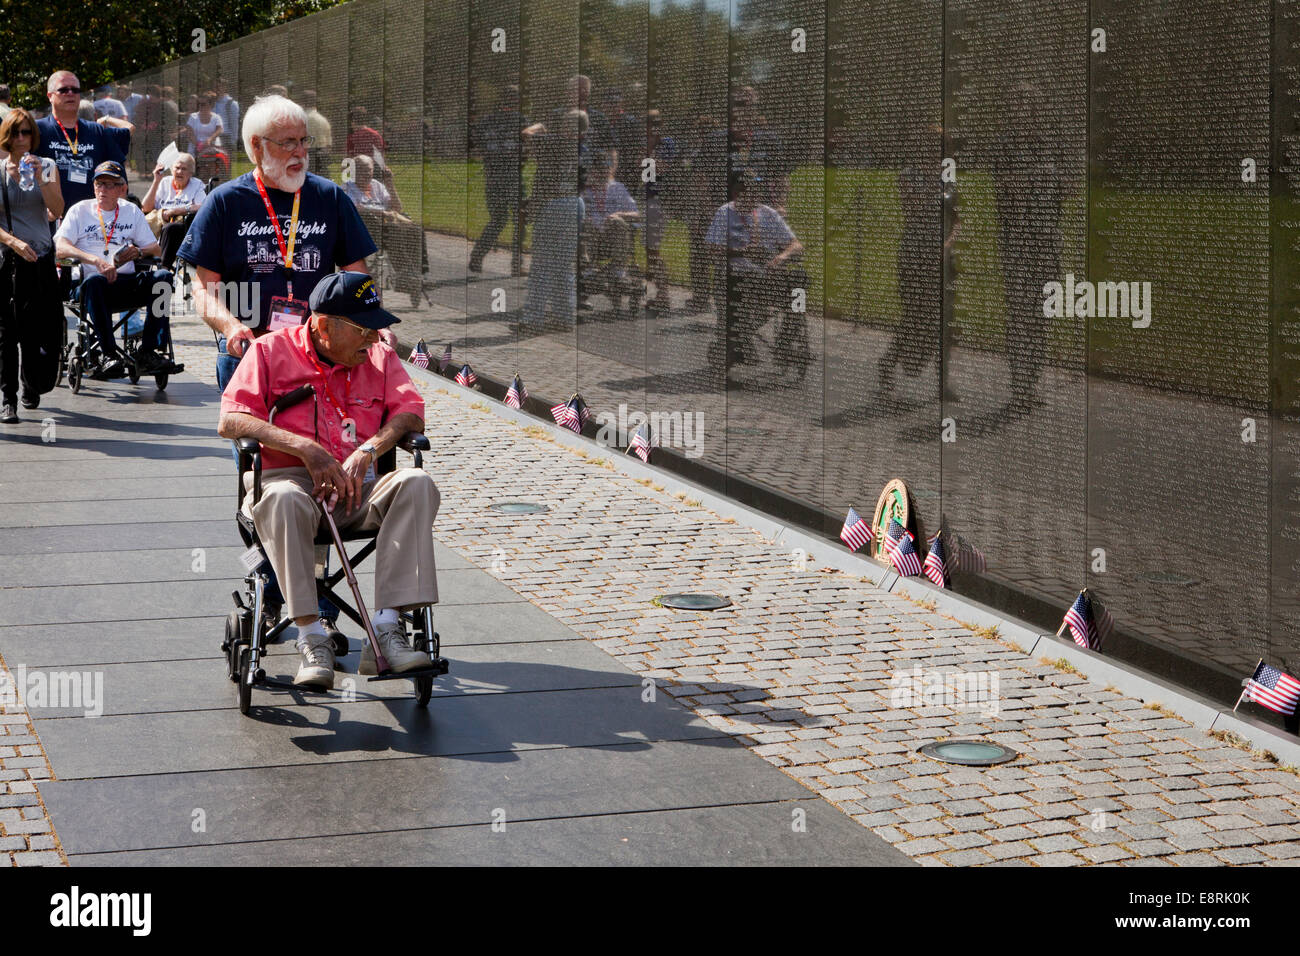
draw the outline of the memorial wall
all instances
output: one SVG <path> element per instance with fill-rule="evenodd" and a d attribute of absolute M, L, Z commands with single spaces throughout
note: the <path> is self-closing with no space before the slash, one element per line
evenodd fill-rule
<path fill-rule="evenodd" d="M 208 93 L 229 127 L 260 94 L 282 92 L 309 109 L 312 170 L 348 185 L 380 250 L 371 260 L 404 343 L 471 366 L 491 396 L 520 375 L 537 414 L 579 392 L 592 413 L 585 434 L 622 449 L 639 421 L 649 420 L 658 444 L 651 460 L 827 536 L 831 548 L 849 506 L 867 515 L 890 478 L 907 481 L 918 530 L 964 543 L 952 587 L 1054 630 L 1081 586 L 1105 602 L 1117 625 L 1103 652 L 1227 701 L 1260 657 L 1294 674 L 1300 664 L 1300 55 L 1300 0 L 469 0 L 358 0 L 140 74 L 133 163 L 142 174 Z M 249 162 L 231 128 L 206 171 L 246 172 Z"/>

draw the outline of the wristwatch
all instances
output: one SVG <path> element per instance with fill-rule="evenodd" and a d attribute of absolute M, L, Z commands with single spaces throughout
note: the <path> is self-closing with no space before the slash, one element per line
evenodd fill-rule
<path fill-rule="evenodd" d="M 373 444 L 369 442 L 360 446 L 359 450 L 368 453 L 372 458 L 372 462 L 377 462 L 378 453 L 376 448 Z"/>

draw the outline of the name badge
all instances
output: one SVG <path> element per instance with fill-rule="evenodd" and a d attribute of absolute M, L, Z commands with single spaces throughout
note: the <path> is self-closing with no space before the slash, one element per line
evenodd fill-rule
<path fill-rule="evenodd" d="M 68 176 L 70 181 L 74 183 L 83 184 L 87 182 L 87 173 L 85 169 L 80 167 L 76 167 L 68 169 Z"/>
<path fill-rule="evenodd" d="M 268 331 L 273 331 L 285 328 L 294 328 L 301 325 L 310 313 L 306 303 L 299 300 L 290 299 L 286 297 L 277 296 L 272 299 Z"/>

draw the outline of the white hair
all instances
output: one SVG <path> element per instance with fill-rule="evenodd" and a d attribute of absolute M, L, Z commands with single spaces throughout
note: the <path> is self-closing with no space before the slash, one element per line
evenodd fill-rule
<path fill-rule="evenodd" d="M 305 128 L 307 121 L 306 113 L 301 106 L 285 97 L 277 95 L 268 95 L 257 98 L 252 106 L 245 112 L 242 128 L 242 138 L 246 154 L 251 161 L 256 162 L 253 152 L 252 140 L 254 136 L 265 138 L 274 126 L 301 123 Z"/>
<path fill-rule="evenodd" d="M 182 152 L 177 155 L 177 160 L 183 162 L 186 167 L 192 175 L 196 172 L 196 161 L 194 156 L 186 152 Z"/>

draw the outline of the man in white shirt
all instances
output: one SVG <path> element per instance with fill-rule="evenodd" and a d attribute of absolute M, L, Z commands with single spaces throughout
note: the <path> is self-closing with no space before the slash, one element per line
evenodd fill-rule
<path fill-rule="evenodd" d="M 105 84 L 96 91 L 97 94 L 93 104 L 96 117 L 109 116 L 123 120 L 128 120 L 127 112 L 124 104 L 112 96 L 112 86 Z"/>
<path fill-rule="evenodd" d="M 165 270 L 137 271 L 133 260 L 143 256 L 158 256 L 161 250 L 141 209 L 126 200 L 127 182 L 124 167 L 116 161 L 105 161 L 95 168 L 93 184 L 95 198 L 78 202 L 67 211 L 54 238 L 58 257 L 80 260 L 83 276 L 80 288 L 82 304 L 94 328 L 106 365 L 99 371 L 106 379 L 124 374 L 125 358 L 113 337 L 113 313 L 148 306 L 148 316 L 141 335 L 141 348 L 135 358 L 139 373 L 180 371 L 162 354 L 170 337 L 168 311 L 172 287 L 171 274 Z"/>

